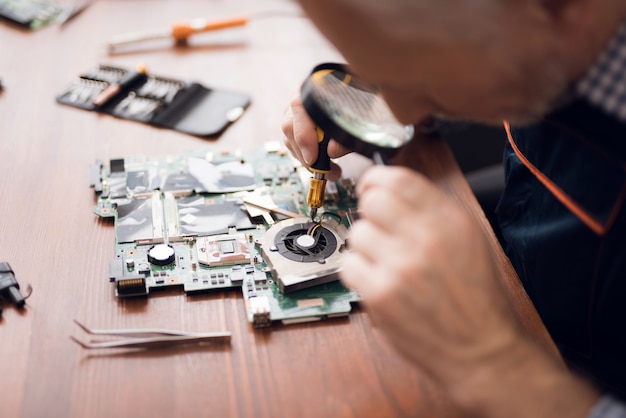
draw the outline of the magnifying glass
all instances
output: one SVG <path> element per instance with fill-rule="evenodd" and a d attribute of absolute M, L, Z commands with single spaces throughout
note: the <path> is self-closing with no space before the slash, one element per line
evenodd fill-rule
<path fill-rule="evenodd" d="M 330 170 L 330 159 L 327 152 L 328 141 L 332 138 L 346 148 L 372 159 L 378 164 L 383 164 L 414 137 L 414 126 L 399 123 L 377 89 L 353 76 L 346 66 L 334 63 L 326 63 L 316 66 L 301 87 L 301 100 L 307 113 L 317 127 L 319 150 L 318 159 L 309 168 L 314 173 L 306 200 L 311 210 L 311 220 L 315 217 L 318 208 L 322 206 L 326 180 L 325 176 Z"/>
<path fill-rule="evenodd" d="M 306 112 L 319 129 L 345 147 L 369 158 L 381 157 L 384 161 L 392 156 L 413 138 L 415 128 L 411 125 L 404 125 L 398 122 L 377 89 L 353 76 L 344 65 L 332 63 L 325 63 L 315 67 L 303 84 L 301 90 L 301 99 Z"/>

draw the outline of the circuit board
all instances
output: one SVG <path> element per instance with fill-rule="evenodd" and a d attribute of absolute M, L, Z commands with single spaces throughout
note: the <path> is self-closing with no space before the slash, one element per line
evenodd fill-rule
<path fill-rule="evenodd" d="M 270 326 L 274 321 L 289 323 L 318 320 L 347 315 L 358 298 L 356 293 L 344 287 L 337 279 L 339 253 L 346 250 L 345 234 L 355 216 L 356 201 L 353 180 L 345 179 L 327 184 L 325 205 L 318 223 L 307 218 L 306 191 L 310 174 L 276 144 L 268 144 L 265 148 L 244 155 L 238 151 L 208 149 L 159 157 L 136 156 L 97 162 L 92 168 L 91 184 L 96 194 L 95 215 L 113 220 L 115 231 L 115 255 L 109 264 L 109 277 L 118 298 L 147 296 L 162 289 L 178 287 L 190 297 L 197 293 L 231 289 L 242 292 L 249 321 L 256 327 Z M 295 241 L 305 234 L 305 240 Z"/>
<path fill-rule="evenodd" d="M 0 16 L 11 22 L 32 30 L 38 29 L 52 22 L 63 12 L 63 8 L 54 2 L 45 0 L 0 0 Z"/>

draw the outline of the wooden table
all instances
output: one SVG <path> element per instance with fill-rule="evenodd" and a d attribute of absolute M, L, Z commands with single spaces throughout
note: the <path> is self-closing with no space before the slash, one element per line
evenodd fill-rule
<path fill-rule="evenodd" d="M 306 74 L 317 63 L 342 59 L 300 13 L 295 3 L 286 0 L 110 1 L 98 1 L 64 27 L 50 26 L 30 34 L 0 22 L 0 75 L 6 88 L 0 95 L 0 261 L 9 261 L 23 289 L 30 283 L 35 291 L 22 312 L 3 301 L 4 313 L 0 322 L 0 409 L 2 417 L 331 417 L 460 416 L 439 389 L 389 347 L 359 309 L 346 319 L 257 330 L 248 324 L 240 291 L 231 291 L 191 297 L 176 291 L 143 299 L 117 300 L 107 279 L 108 263 L 114 251 L 114 228 L 93 215 L 94 193 L 89 187 L 89 167 L 94 161 L 133 155 L 162 155 L 214 145 L 234 149 L 283 138 L 279 128 L 285 107 Z M 106 63 L 131 68 L 142 62 L 153 73 L 251 93 L 253 105 L 216 142 L 55 104 L 54 98 L 75 76 L 98 63 Z M 233 333 L 231 345 L 211 349 L 201 347 L 135 352 L 86 351 L 70 340 L 71 335 L 82 336 L 73 318 L 97 328 L 163 327 L 195 331 L 228 330 Z M 152 43 L 123 54 L 109 55 L 103 45 L 114 35 L 135 30 L 165 28 L 174 20 L 233 17 L 241 15 L 253 16 L 247 27 L 196 36 L 186 48 L 173 48 L 170 42 Z M 464 204 L 488 230 L 488 225 L 443 142 L 433 139 L 415 144 L 421 157 L 412 161 Z M 495 241 L 493 250 L 498 252 L 506 288 L 526 329 L 551 351 L 555 348 Z"/>

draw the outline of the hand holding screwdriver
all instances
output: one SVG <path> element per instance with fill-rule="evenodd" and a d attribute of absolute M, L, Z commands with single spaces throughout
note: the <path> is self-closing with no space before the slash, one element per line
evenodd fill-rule
<path fill-rule="evenodd" d="M 326 182 L 326 176 L 331 170 L 331 162 L 328 153 L 328 145 L 330 138 L 318 127 L 316 127 L 316 132 L 318 140 L 318 155 L 317 159 L 308 169 L 313 172 L 314 176 L 311 178 L 309 188 L 307 195 L 307 203 L 310 208 L 310 217 L 312 221 L 314 221 L 318 210 L 323 205 Z"/>

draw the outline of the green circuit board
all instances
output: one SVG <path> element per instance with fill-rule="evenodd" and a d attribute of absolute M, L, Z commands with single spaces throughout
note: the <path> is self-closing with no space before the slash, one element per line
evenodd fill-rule
<path fill-rule="evenodd" d="M 353 180 L 345 179 L 328 184 L 321 219 L 318 242 L 304 252 L 295 246 L 285 248 L 277 242 L 286 254 L 278 253 L 273 241 L 267 242 L 268 231 L 282 231 L 282 225 L 289 224 L 289 230 L 308 229 L 315 225 L 307 219 L 306 190 L 310 174 L 274 143 L 250 153 L 210 149 L 158 157 L 133 156 L 98 162 L 92 167 L 91 182 L 97 197 L 94 213 L 100 217 L 112 219 L 115 227 L 115 254 L 109 265 L 109 278 L 118 297 L 145 297 L 162 289 L 179 287 L 190 297 L 197 293 L 231 289 L 241 289 L 249 320 L 256 327 L 270 326 L 274 321 L 289 323 L 318 320 L 347 315 L 359 296 L 339 283 L 331 262 L 345 249 L 344 234 L 355 216 L 356 201 Z M 306 279 L 293 286 L 284 279 L 303 266 L 310 269 Z M 314 246 L 326 246 L 318 255 Z M 266 208 L 280 208 L 272 212 Z"/>
<path fill-rule="evenodd" d="M 11 22 L 31 30 L 35 30 L 55 21 L 55 19 L 65 10 L 61 6 L 52 1 L 42 0 L 0 0 L 0 16 Z"/>

